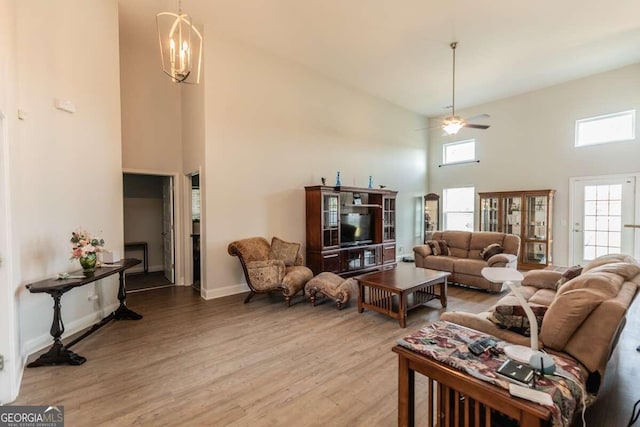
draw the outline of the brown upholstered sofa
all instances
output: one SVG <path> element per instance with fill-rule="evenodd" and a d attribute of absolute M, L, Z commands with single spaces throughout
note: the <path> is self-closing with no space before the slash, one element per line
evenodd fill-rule
<path fill-rule="evenodd" d="M 634 298 L 640 285 L 640 265 L 634 258 L 624 255 L 606 255 L 589 262 L 583 269 L 581 274 L 556 288 L 563 273 L 549 270 L 536 270 L 526 273 L 520 291 L 533 308 L 547 307 L 543 314 L 539 337 L 539 346 L 549 352 L 569 355 L 582 364 L 588 392 L 596 394 L 603 378 L 609 357 L 626 322 L 626 313 Z M 487 333 L 515 344 L 530 346 L 530 338 L 511 329 L 503 329 L 504 324 L 496 323 L 495 311 L 508 306 L 520 306 L 516 298 L 511 292 L 486 312 L 476 314 L 460 312 L 447 312 L 442 314 L 441 319 Z"/>
<path fill-rule="evenodd" d="M 520 236 L 494 232 L 439 231 L 432 234 L 432 241 L 444 240 L 452 255 L 434 255 L 429 245 L 420 245 L 413 248 L 416 267 L 445 271 L 452 273 L 449 279 L 452 282 L 468 285 L 496 292 L 501 291 L 503 285 L 490 282 L 482 276 L 481 271 L 483 267 L 504 267 L 517 268 L 517 262 L 520 246 Z M 498 244 L 503 248 L 504 252 L 492 256 L 485 261 L 480 255 L 481 251 L 492 244 Z"/>

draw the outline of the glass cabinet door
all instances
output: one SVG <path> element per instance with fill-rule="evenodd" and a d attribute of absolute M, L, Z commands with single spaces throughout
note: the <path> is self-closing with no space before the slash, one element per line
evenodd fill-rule
<path fill-rule="evenodd" d="M 323 223 L 322 225 L 323 229 L 323 247 L 339 246 L 339 212 L 338 208 L 339 204 L 339 194 L 329 193 L 331 194 L 324 194 L 322 199 Z"/>
<path fill-rule="evenodd" d="M 383 222 L 384 220 L 383 229 L 383 240 L 395 240 L 395 198 L 384 197 L 383 200 Z"/>
<path fill-rule="evenodd" d="M 424 196 L 424 206 L 423 210 L 424 216 L 424 242 L 431 239 L 433 232 L 439 230 L 439 202 L 440 196 L 434 193 L 429 193 Z"/>
<path fill-rule="evenodd" d="M 486 198 L 480 198 L 480 231 L 498 231 L 498 198 L 492 197 Z"/>
<path fill-rule="evenodd" d="M 547 220 L 547 196 L 527 196 L 527 239 L 545 240 L 548 238 L 546 234 L 547 226 L 546 222 Z"/>
<path fill-rule="evenodd" d="M 534 264 L 547 265 L 547 246 L 546 242 L 529 242 L 524 243 L 524 247 L 523 262 L 530 264 Z"/>
<path fill-rule="evenodd" d="M 502 210 L 503 214 L 502 222 L 503 226 L 502 232 L 508 234 L 521 235 L 521 210 L 522 198 L 517 196 L 512 197 L 505 197 L 503 200 L 504 205 Z"/>

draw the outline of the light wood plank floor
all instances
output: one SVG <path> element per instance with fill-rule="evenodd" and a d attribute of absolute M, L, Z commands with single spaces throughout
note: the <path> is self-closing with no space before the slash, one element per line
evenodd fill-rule
<path fill-rule="evenodd" d="M 394 426 L 397 422 L 397 356 L 390 351 L 396 340 L 437 319 L 443 311 L 437 299 L 409 313 L 407 329 L 401 329 L 397 321 L 373 312 L 357 313 L 355 300 L 341 312 L 329 301 L 314 308 L 300 298 L 288 309 L 280 297 L 259 295 L 246 305 L 242 303 L 244 294 L 204 302 L 188 287 L 171 287 L 128 295 L 128 305 L 145 316 L 143 320 L 113 322 L 78 344 L 72 349 L 89 360 L 83 365 L 75 367 L 63 366 L 26 369 L 19 397 L 13 404 L 64 405 L 67 426 L 128 425 L 295 426 Z M 625 425 L 635 400 L 639 398 L 632 385 L 640 376 L 636 345 L 640 344 L 637 314 L 630 319 L 617 351 L 612 358 L 604 391 L 608 393 L 586 413 L 589 426 Z M 448 310 L 481 311 L 503 296 L 450 285 Z M 424 395 L 425 380 L 417 374 L 417 394 Z M 424 425 L 425 405 L 420 405 L 417 415 L 418 425 Z M 618 422 L 611 422 L 616 413 Z"/>

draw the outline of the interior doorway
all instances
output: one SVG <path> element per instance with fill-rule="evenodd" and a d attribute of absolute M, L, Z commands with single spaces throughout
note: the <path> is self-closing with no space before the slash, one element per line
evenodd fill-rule
<path fill-rule="evenodd" d="M 634 223 L 636 200 L 636 176 L 599 177 L 572 179 L 571 187 L 573 195 L 572 200 L 572 260 L 574 265 L 584 265 L 589 261 L 599 256 L 611 253 L 621 253 L 633 256 L 635 251 L 634 230 L 624 226 Z"/>
<path fill-rule="evenodd" d="M 175 238 L 174 185 L 172 176 L 129 173 L 125 173 L 123 177 L 124 211 L 124 241 L 125 257 L 141 259 L 142 263 L 128 271 L 126 284 L 127 292 L 133 292 L 161 287 L 171 286 L 175 285 Z"/>
<path fill-rule="evenodd" d="M 193 290 L 201 291 L 201 241 L 200 237 L 201 223 L 201 201 L 200 178 L 199 172 L 189 175 L 190 179 L 190 193 L 191 197 L 190 204 L 191 232 L 191 261 L 192 267 L 191 272 Z"/>

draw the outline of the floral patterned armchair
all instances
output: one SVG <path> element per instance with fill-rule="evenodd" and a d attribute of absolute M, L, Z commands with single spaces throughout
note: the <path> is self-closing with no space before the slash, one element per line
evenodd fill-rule
<path fill-rule="evenodd" d="M 300 291 L 304 294 L 304 286 L 313 276 L 312 271 L 303 265 L 304 261 L 300 251 L 300 244 L 286 242 L 276 237 L 272 239 L 271 245 L 263 237 L 254 237 L 231 242 L 228 246 L 228 253 L 239 258 L 250 292 L 243 303 L 248 303 L 253 296 L 258 293 L 268 293 L 276 291 L 282 291 L 288 306 L 290 306 L 291 298 Z"/>

